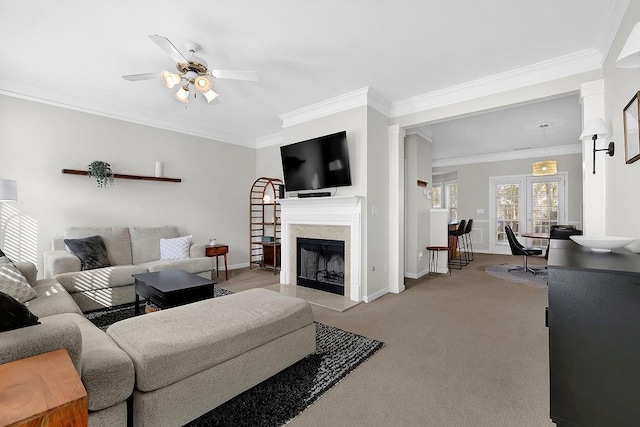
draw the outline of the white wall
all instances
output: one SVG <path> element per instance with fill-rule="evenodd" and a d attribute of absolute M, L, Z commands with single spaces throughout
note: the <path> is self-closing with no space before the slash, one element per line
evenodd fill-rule
<path fill-rule="evenodd" d="M 369 107 L 367 111 L 367 191 L 363 218 L 367 221 L 363 241 L 363 248 L 367 248 L 363 266 L 366 273 L 366 301 L 370 301 L 388 292 L 389 286 L 389 274 L 388 270 L 389 254 L 389 185 L 388 174 L 389 167 L 388 118 L 374 109 Z"/>
<path fill-rule="evenodd" d="M 405 226 L 407 238 L 405 244 L 405 276 L 412 278 L 418 278 L 428 273 L 428 255 L 426 249 L 430 240 L 430 219 L 431 199 L 427 199 L 424 190 L 431 188 L 432 182 L 431 153 L 431 143 L 417 134 L 405 136 L 405 156 L 407 168 L 407 182 L 405 182 L 405 204 L 407 208 L 405 213 L 406 221 Z M 430 184 L 428 188 L 417 186 L 417 180 L 426 181 Z M 422 258 L 418 255 L 422 253 Z"/>
<path fill-rule="evenodd" d="M 255 150 L 131 123 L 0 95 L 0 178 L 18 181 L 18 202 L 0 203 L 0 245 L 12 258 L 37 262 L 42 273 L 41 252 L 50 249 L 52 237 L 62 236 L 66 227 L 88 225 L 135 225 L 140 226 L 177 225 L 182 233 L 193 235 L 195 242 L 206 243 L 211 236 L 230 245 L 229 264 L 248 265 L 248 194 L 255 175 Z M 164 161 L 164 176 L 183 179 L 181 183 L 174 183 L 117 179 L 113 187 L 99 188 L 90 177 L 61 174 L 63 168 L 85 170 L 92 160 L 108 161 L 116 173 L 154 176 L 155 161 Z"/>
<path fill-rule="evenodd" d="M 458 219 L 465 219 L 474 218 L 473 226 L 474 250 L 489 252 L 489 177 L 531 174 L 532 163 L 543 158 L 531 158 L 506 161 L 471 164 L 433 168 L 433 172 L 443 173 L 457 171 L 458 191 Z M 582 190 L 582 159 L 580 153 L 553 157 L 558 163 L 558 171 L 564 171 L 568 172 L 567 183 L 567 220 L 571 223 L 581 222 Z M 478 209 L 484 210 L 483 214 L 477 213 Z"/>
<path fill-rule="evenodd" d="M 640 2 L 631 1 L 611 48 L 604 67 L 605 93 L 605 121 L 611 125 L 612 136 L 608 139 L 615 142 L 616 154 L 611 158 L 604 153 L 597 153 L 596 163 L 607 162 L 606 173 L 606 194 L 603 201 L 606 207 L 606 235 L 635 237 L 640 238 L 640 222 L 637 217 L 640 210 L 640 197 L 638 197 L 637 184 L 640 179 L 640 161 L 631 164 L 625 165 L 623 119 L 623 109 L 640 88 L 640 68 L 630 69 L 619 69 L 615 67 L 615 62 L 633 26 L 640 21 Z"/>

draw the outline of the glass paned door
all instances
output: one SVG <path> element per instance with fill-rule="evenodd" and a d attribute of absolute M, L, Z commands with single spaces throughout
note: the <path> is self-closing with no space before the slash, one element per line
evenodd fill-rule
<path fill-rule="evenodd" d="M 527 177 L 527 184 L 528 195 L 527 208 L 527 232 L 542 233 L 548 234 L 552 225 L 556 225 L 560 223 L 560 218 L 564 218 L 563 206 L 564 192 L 564 175 L 555 175 L 547 177 Z M 533 240 L 533 245 L 540 246 L 546 245 L 547 240 Z"/>
<path fill-rule="evenodd" d="M 505 226 L 509 225 L 517 235 L 519 231 L 520 213 L 520 183 L 502 183 L 495 186 L 496 206 L 496 236 L 495 234 L 496 243 L 508 243 L 505 231 Z"/>

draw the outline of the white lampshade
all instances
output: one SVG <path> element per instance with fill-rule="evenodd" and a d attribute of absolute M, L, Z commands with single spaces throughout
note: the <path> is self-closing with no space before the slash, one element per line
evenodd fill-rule
<path fill-rule="evenodd" d="M 212 86 L 212 82 L 211 81 L 207 76 L 203 75 L 200 75 L 194 79 L 194 85 L 199 92 L 204 93 L 210 90 Z"/>
<path fill-rule="evenodd" d="M 601 117 L 596 119 L 590 119 L 587 123 L 583 130 L 582 134 L 580 135 L 580 139 L 591 139 L 596 134 L 598 138 L 610 136 L 610 132 L 608 128 Z"/>
<path fill-rule="evenodd" d="M 180 83 L 182 79 L 180 75 L 176 73 L 170 73 L 169 71 L 163 70 L 161 73 L 161 77 L 164 85 L 168 88 L 173 88 L 175 85 Z"/>
<path fill-rule="evenodd" d="M 183 103 L 188 103 L 189 92 L 189 88 L 188 85 L 184 85 L 186 86 L 180 88 L 174 95 L 175 98 L 179 101 Z"/>
<path fill-rule="evenodd" d="M 212 90 L 209 90 L 203 93 L 203 94 L 207 100 L 207 103 L 209 103 L 219 96 L 220 95 Z"/>
<path fill-rule="evenodd" d="M 633 68 L 640 67 L 640 22 L 635 25 L 625 43 L 616 62 L 616 66 L 619 68 Z"/>
<path fill-rule="evenodd" d="M 17 201 L 17 182 L 13 180 L 4 180 L 0 179 L 0 201 Z"/>

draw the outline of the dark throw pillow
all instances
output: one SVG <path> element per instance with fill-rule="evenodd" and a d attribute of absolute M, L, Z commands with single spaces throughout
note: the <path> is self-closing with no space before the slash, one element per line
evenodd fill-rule
<path fill-rule="evenodd" d="M 110 267 L 111 265 L 103 239 L 97 235 L 84 238 L 76 239 L 64 239 L 64 242 L 67 246 L 81 261 L 82 270 L 90 270 L 105 267 Z"/>
<path fill-rule="evenodd" d="M 38 317 L 31 313 L 26 306 L 7 294 L 0 291 L 0 332 L 8 331 L 34 325 L 39 324 Z"/>

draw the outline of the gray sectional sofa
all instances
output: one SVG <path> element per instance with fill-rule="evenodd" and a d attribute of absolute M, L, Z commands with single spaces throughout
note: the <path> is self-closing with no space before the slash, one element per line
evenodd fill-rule
<path fill-rule="evenodd" d="M 56 279 L 70 294 L 83 311 L 93 310 L 107 306 L 113 306 L 133 302 L 135 297 L 132 275 L 169 269 L 179 269 L 192 273 L 199 273 L 214 270 L 215 258 L 205 257 L 205 244 L 192 244 L 189 251 L 190 257 L 186 259 L 168 260 L 160 260 L 160 239 L 175 238 L 181 236 L 176 226 L 164 226 L 162 227 L 73 227 L 66 230 L 63 238 L 53 239 L 52 250 L 43 253 L 44 277 Z M 80 259 L 66 248 L 64 239 L 77 239 L 95 235 L 101 236 L 105 244 L 108 256 L 113 266 L 82 271 Z"/>
<path fill-rule="evenodd" d="M 36 267 L 30 263 L 15 263 L 39 296 L 25 304 L 40 319 L 41 324 L 0 333 L 0 364 L 62 348 L 67 349 L 88 393 L 89 426 L 127 426 L 128 412 L 127 400 L 131 399 L 130 414 L 134 426 L 179 426 L 198 417 L 315 351 L 315 327 L 311 309 L 308 302 L 263 289 L 254 289 L 219 298 L 210 299 L 120 321 L 110 326 L 105 333 L 84 317 L 71 294 L 55 279 L 36 280 Z"/>

